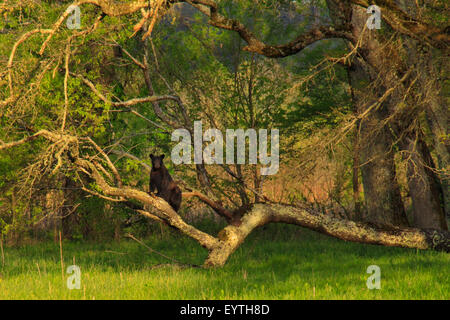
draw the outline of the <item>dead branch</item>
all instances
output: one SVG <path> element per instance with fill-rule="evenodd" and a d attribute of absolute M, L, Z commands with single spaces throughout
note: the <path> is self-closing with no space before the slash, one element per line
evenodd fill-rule
<path fill-rule="evenodd" d="M 162 101 L 166 100 L 170 100 L 177 101 L 177 97 L 170 95 L 154 96 L 156 95 L 140 98 L 134 98 L 129 100 L 117 102 L 112 101 L 106 98 L 103 94 L 98 91 L 93 83 L 87 79 L 80 75 L 76 74 L 70 73 L 71 75 L 76 77 L 82 80 L 100 99 L 106 103 L 116 107 L 127 107 L 138 104 L 142 103 Z"/>

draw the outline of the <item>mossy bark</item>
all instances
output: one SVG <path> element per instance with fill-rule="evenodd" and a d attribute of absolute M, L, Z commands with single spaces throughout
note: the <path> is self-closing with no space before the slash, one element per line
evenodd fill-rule
<path fill-rule="evenodd" d="M 228 226 L 219 233 L 219 242 L 209 250 L 209 255 L 204 263 L 205 267 L 219 267 L 223 266 L 231 255 L 254 229 L 268 223 L 275 222 L 285 223 L 299 225 L 343 240 L 362 243 L 410 248 L 443 250 L 448 252 L 450 249 L 450 232 L 429 229 L 425 230 L 411 228 L 392 228 L 387 230 L 379 228 L 376 225 L 335 218 L 323 214 L 313 213 L 303 209 L 285 205 L 273 204 L 255 204 L 251 210 L 244 217 L 240 226 Z"/>

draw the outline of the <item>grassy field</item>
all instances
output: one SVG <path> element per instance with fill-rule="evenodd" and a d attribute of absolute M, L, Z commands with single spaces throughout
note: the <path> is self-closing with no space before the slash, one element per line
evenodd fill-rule
<path fill-rule="evenodd" d="M 146 248 L 132 240 L 107 243 L 63 242 L 64 269 L 75 262 L 81 269 L 81 290 L 69 290 L 62 278 L 59 244 L 46 243 L 10 248 L 5 248 L 5 264 L 0 271 L 0 299 L 450 299 L 450 255 L 445 253 L 356 244 L 333 239 L 301 228 L 283 225 L 271 225 L 256 231 L 232 257 L 224 268 L 212 270 L 191 268 L 183 269 L 173 266 L 153 267 L 158 264 L 170 263 L 161 256 L 149 252 Z M 165 235 L 158 234 L 144 240 L 147 245 L 180 261 L 201 265 L 207 253 L 194 242 L 179 235 L 169 234 L 167 230 Z M 366 286 L 367 275 L 366 270 L 369 265 L 378 265 L 381 269 L 381 290 L 368 290 Z M 65 280 L 70 275 L 64 274 Z"/>

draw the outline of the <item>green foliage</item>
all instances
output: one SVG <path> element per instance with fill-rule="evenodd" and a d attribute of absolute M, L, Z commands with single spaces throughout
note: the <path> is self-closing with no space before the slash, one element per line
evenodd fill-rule
<path fill-rule="evenodd" d="M 331 66 L 320 72 L 313 68 L 321 62 L 324 52 L 336 57 L 345 52 L 342 43 L 333 40 L 321 42 L 304 51 L 298 56 L 279 60 L 269 59 L 242 51 L 245 42 L 235 33 L 209 26 L 204 15 L 188 6 L 175 9 L 155 26 L 151 39 L 157 54 L 159 70 L 188 107 L 191 120 L 203 120 L 204 126 L 209 127 L 208 116 L 213 114 L 220 128 L 280 128 L 282 153 L 289 153 L 296 141 L 325 127 L 333 128 L 350 109 L 348 90 L 345 85 L 346 75 L 342 68 Z M 154 114 L 151 104 L 145 103 L 134 107 L 148 121 L 127 112 L 121 112 L 102 100 L 74 74 L 78 74 L 91 81 L 106 98 L 113 101 L 125 100 L 149 95 L 142 73 L 116 43 L 141 62 L 144 56 L 144 45 L 139 34 L 130 38 L 134 26 L 140 19 L 138 14 L 125 17 L 104 17 L 95 32 L 73 39 L 69 46 L 74 51 L 69 62 L 70 75 L 67 82 L 68 110 L 66 130 L 80 137 L 89 137 L 101 146 L 112 146 L 131 153 L 149 164 L 149 153 L 164 153 L 169 156 L 173 145 L 170 139 L 170 132 L 164 132 L 149 123 L 165 124 Z M 64 85 L 65 70 L 64 63 L 67 38 L 75 32 L 63 27 L 54 36 L 41 58 L 38 52 L 45 35 L 36 35 L 21 44 L 16 54 L 14 72 L 15 86 L 28 91 L 27 84 L 40 78 L 38 85 L 31 87 L 29 92 L 16 106 L 23 115 L 17 117 L 34 129 L 59 130 L 65 106 Z M 221 12 L 242 22 L 252 30 L 258 30 L 258 37 L 269 43 L 285 43 L 307 29 L 313 21 L 309 16 L 311 5 L 298 1 L 227 1 L 219 1 Z M 44 2 L 40 5 L 7 12 L 7 18 L 0 27 L 12 31 L 0 35 L 2 46 L 0 54 L 7 59 L 9 50 L 20 35 L 38 26 L 51 27 L 68 3 Z M 0 190 L 7 198 L 1 202 L 6 209 L 10 203 L 12 192 L 17 192 L 17 181 L 27 174 L 21 171 L 48 148 L 48 142 L 37 140 L 31 144 L 18 147 L 0 157 Z M 73 238 L 83 235 L 90 237 L 95 231 L 81 232 L 84 226 L 100 221 L 106 223 L 101 238 L 106 234 L 113 235 L 111 224 L 99 216 L 105 214 L 105 202 L 86 200 L 86 194 L 78 190 L 73 192 L 83 205 L 76 211 L 81 220 L 74 223 Z M 56 177 L 38 177 L 34 182 L 33 193 L 28 199 L 20 197 L 18 206 L 27 212 L 22 212 L 19 220 L 14 220 L 17 228 L 42 218 L 46 184 L 55 184 Z M 126 184 L 146 191 L 149 177 L 138 161 L 110 155 Z M 189 166 L 173 166 L 170 161 L 166 161 L 169 171 L 188 182 L 196 183 Z M 82 29 L 91 25 L 99 14 L 95 6 L 82 6 Z M 13 126 L 11 130 L 0 131 L 0 139 L 7 141 L 23 137 L 23 128 Z M 156 94 L 172 94 L 155 71 L 151 75 Z M 235 182 L 220 179 L 214 182 L 219 191 L 235 188 Z M 13 221 L 11 211 L 3 211 L 0 205 L 0 216 L 5 226 Z M 11 117 L 0 111 L 0 127 L 11 126 Z M 63 175 L 84 184 L 88 184 L 63 168 Z M 325 14 L 325 1 L 314 1 L 320 14 Z M 7 82 L 0 82 L 1 89 L 0 98 L 8 92 Z M 46 73 L 41 74 L 44 64 L 40 60 L 53 63 Z M 149 45 L 151 69 L 156 70 L 153 52 Z M 118 220 L 124 219 L 119 212 L 125 212 L 120 205 L 113 205 L 114 210 L 118 210 Z M 170 102 L 160 102 L 163 111 L 171 108 Z M 315 80 L 305 80 L 316 72 Z M 75 205 L 74 199 L 65 205 Z"/>

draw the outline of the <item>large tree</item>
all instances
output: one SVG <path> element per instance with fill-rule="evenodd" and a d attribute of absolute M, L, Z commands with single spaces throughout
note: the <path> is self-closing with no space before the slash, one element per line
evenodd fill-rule
<path fill-rule="evenodd" d="M 240 21 L 227 18 L 216 1 L 185 1 L 205 15 L 212 26 L 236 32 L 248 44 L 243 50 L 273 58 L 279 58 L 296 54 L 312 44 L 327 38 L 339 38 L 345 40 L 350 52 L 334 61 L 348 68 L 357 114 L 354 122 L 360 126 L 361 168 L 368 213 L 366 219 L 369 223 L 351 221 L 327 216 L 309 209 L 274 203 L 260 192 L 261 178 L 256 175 L 253 187 L 246 183 L 239 166 L 223 166 L 224 172 L 231 177 L 241 201 L 233 207 L 225 206 L 218 195 L 220 189 L 213 182 L 211 171 L 203 165 L 196 165 L 194 170 L 201 190 L 187 187 L 183 197 L 196 196 L 228 221 L 228 225 L 214 237 L 187 223 L 162 199 L 125 183 L 116 164 L 116 156 L 134 158 L 130 152 L 111 150 L 111 141 L 99 134 L 96 141 L 90 137 L 110 119 L 100 117 L 91 119 L 85 114 L 100 108 L 108 113 L 112 111 L 125 112 L 144 120 L 165 133 L 181 127 L 192 134 L 195 110 L 188 107 L 179 88 L 174 88 L 161 72 L 156 51 L 149 38 L 157 19 L 174 5 L 175 1 L 151 1 L 138 1 L 120 2 L 104 0 L 76 1 L 77 6 L 95 5 L 89 12 L 97 17 L 89 27 L 80 31 L 64 32 L 60 26 L 72 12 L 66 10 L 49 29 L 38 28 L 29 30 L 11 43 L 11 49 L 5 70 L 6 80 L 4 97 L 0 104 L 3 118 L 8 122 L 9 138 L 4 142 L 0 140 L 0 153 L 12 148 L 40 146 L 41 152 L 31 159 L 27 179 L 34 181 L 38 175 L 54 176 L 60 172 L 72 177 L 86 192 L 108 201 L 124 203 L 140 214 L 169 225 L 197 241 L 210 252 L 205 266 L 221 266 L 255 228 L 273 222 L 296 224 L 345 240 L 392 246 L 449 250 L 449 235 L 441 205 L 442 197 L 437 172 L 422 134 L 419 116 L 427 107 L 426 103 L 416 104 L 422 96 L 418 79 L 421 73 L 416 65 L 410 66 L 403 56 L 405 46 L 412 43 L 415 50 L 422 44 L 445 52 L 449 46 L 446 31 L 411 16 L 391 1 L 376 1 L 391 28 L 387 34 L 369 32 L 365 27 L 367 3 L 359 1 L 326 1 L 333 24 L 312 27 L 302 32 L 294 41 L 279 45 L 267 45 Z M 142 37 L 136 55 L 117 43 L 115 54 L 126 57 L 144 78 L 146 97 L 128 98 L 118 89 L 105 95 L 88 75 L 91 69 L 87 64 L 80 68 L 70 62 L 81 57 L 77 52 L 96 51 L 94 42 L 86 50 L 86 42 L 102 23 L 109 23 L 105 16 L 118 17 Z M 47 118 L 36 121 L 35 113 L 45 109 L 27 109 L 26 105 L 41 108 L 52 103 L 50 96 L 33 95 L 30 102 L 30 93 L 42 86 L 42 79 L 61 64 L 64 106 L 46 111 Z M 404 153 L 409 164 L 408 181 L 411 195 L 417 207 L 413 222 L 417 228 L 408 228 L 397 182 L 394 155 L 397 149 Z M 46 38 L 39 42 L 39 50 L 29 58 L 26 54 L 19 58 L 24 62 L 29 60 L 28 76 L 24 77 L 17 72 L 17 50 L 27 40 L 42 33 Z M 86 96 L 77 96 L 76 92 L 69 92 L 69 80 L 75 82 L 90 93 Z M 156 119 L 150 118 L 136 110 L 136 106 L 147 103 Z M 243 110 L 255 111 L 248 85 L 249 90 L 243 97 L 248 100 Z M 213 123 L 218 120 L 217 113 L 203 110 L 202 114 Z M 153 80 L 152 68 L 165 86 L 164 92 Z M 251 115 L 247 124 L 251 127 L 258 125 Z M 76 105 L 78 115 L 70 114 L 72 105 Z M 153 51 L 153 62 L 149 51 Z M 27 86 L 33 80 L 33 85 Z"/>

